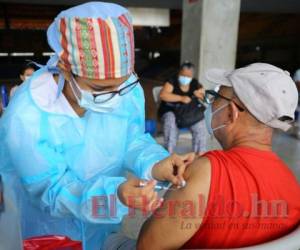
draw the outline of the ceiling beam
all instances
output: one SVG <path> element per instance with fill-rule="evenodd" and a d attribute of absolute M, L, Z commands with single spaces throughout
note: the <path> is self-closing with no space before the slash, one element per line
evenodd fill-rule
<path fill-rule="evenodd" d="M 244 12 L 279 13 L 300 13 L 300 0 L 241 0 L 241 11 Z M 101 1 L 117 3 L 124 6 L 131 7 L 145 7 L 158 8 L 181 9 L 183 0 L 127 0 L 103 0 Z M 42 0 L 0 0 L 0 3 L 5 3 L 10 4 L 14 3 L 25 4 L 30 4 L 43 5 L 72 6 L 84 3 L 90 1 L 84 0 Z"/>
<path fill-rule="evenodd" d="M 300 1 L 298 0 L 242 0 L 241 3 L 241 10 L 242 12 L 263 13 L 300 13 Z"/>
<path fill-rule="evenodd" d="M 160 8 L 177 9 L 181 9 L 182 5 L 182 0 L 150 0 L 146 1 L 136 0 L 101 0 L 104 2 L 118 3 L 118 4 L 129 7 L 143 7 Z M 90 1 L 84 0 L 71 0 L 73 1 L 65 0 L 42 0 L 44 1 L 38 0 L 0 0 L 0 3 L 17 3 L 28 4 L 49 5 L 61 5 L 72 6 L 80 4 L 87 2 L 91 2 Z"/>

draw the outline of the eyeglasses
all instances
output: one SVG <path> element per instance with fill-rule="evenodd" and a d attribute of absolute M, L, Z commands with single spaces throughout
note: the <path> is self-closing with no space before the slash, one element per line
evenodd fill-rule
<path fill-rule="evenodd" d="M 126 94 L 127 94 L 135 88 L 139 82 L 139 81 L 138 77 L 137 80 L 118 90 L 106 92 L 90 92 L 90 93 L 93 97 L 93 101 L 96 103 L 104 103 L 110 100 L 115 96 L 118 95 L 123 96 Z M 81 89 L 76 82 L 74 75 L 72 78 L 73 78 L 72 81 L 76 84 L 74 84 L 79 91 Z"/>
<path fill-rule="evenodd" d="M 236 105 L 240 112 L 242 112 L 246 110 L 243 108 L 234 101 L 231 99 L 224 96 L 213 90 L 206 90 L 205 92 L 204 101 L 208 104 L 212 104 L 217 98 L 221 98 L 234 103 Z"/>
<path fill-rule="evenodd" d="M 118 94 L 118 95 L 123 96 L 127 94 L 134 89 L 137 85 L 139 81 L 139 79 L 137 79 L 137 80 L 124 87 L 120 89 L 119 90 L 102 93 L 97 94 L 95 92 L 92 94 L 94 98 L 94 102 L 97 103 L 103 103 L 108 101 L 114 97 L 114 96 Z"/>

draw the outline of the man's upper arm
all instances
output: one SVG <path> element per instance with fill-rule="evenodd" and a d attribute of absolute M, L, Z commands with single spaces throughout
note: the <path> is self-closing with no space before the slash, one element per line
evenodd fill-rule
<path fill-rule="evenodd" d="M 178 249 L 188 241 L 197 231 L 201 224 L 209 194 L 211 173 L 211 166 L 209 160 L 203 157 L 194 162 L 186 171 L 186 177 L 187 185 L 183 188 L 173 191 L 168 191 L 165 196 L 164 205 L 153 213 L 150 219 L 149 218 L 143 226 L 139 236 L 138 245 L 138 249 L 151 249 L 162 249 Z"/>

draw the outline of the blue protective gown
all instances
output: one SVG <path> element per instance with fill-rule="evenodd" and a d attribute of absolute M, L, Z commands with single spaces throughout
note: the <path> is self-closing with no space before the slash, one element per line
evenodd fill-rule
<path fill-rule="evenodd" d="M 33 90 L 41 86 L 54 77 L 44 67 L 34 74 L 32 78 L 20 86 L 0 121 L 0 173 L 3 177 L 4 187 L 15 190 L 14 197 L 6 197 L 14 202 L 20 210 L 22 232 L 23 238 L 44 235 L 66 235 L 73 239 L 82 241 L 85 249 L 92 250 L 100 248 L 106 236 L 110 233 L 117 230 L 122 218 L 129 211 L 117 198 L 117 189 L 120 184 L 125 181 L 124 175 L 126 170 L 130 171 L 140 178 L 146 178 L 152 166 L 160 160 L 169 155 L 150 135 L 144 133 L 144 96 L 140 84 L 122 98 L 120 107 L 111 113 L 99 113 L 87 111 L 83 117 L 71 116 L 62 112 L 49 112 L 39 106 L 32 95 Z M 100 206 L 95 208 L 95 197 L 100 197 Z M 48 107 L 58 104 L 49 100 Z M 35 82 L 34 89 L 31 85 Z"/>

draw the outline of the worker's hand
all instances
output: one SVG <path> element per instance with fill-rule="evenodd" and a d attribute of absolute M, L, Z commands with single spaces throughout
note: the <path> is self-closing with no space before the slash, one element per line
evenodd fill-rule
<path fill-rule="evenodd" d="M 183 174 L 188 165 L 189 165 L 194 161 L 195 157 L 195 153 L 190 153 L 182 155 L 173 154 L 169 157 L 157 163 L 152 169 L 152 174 L 153 178 L 159 181 L 168 181 L 172 183 L 177 186 L 183 186 L 185 182 L 184 177 L 183 179 Z"/>
<path fill-rule="evenodd" d="M 181 102 L 185 104 L 187 104 L 191 102 L 192 100 L 190 97 L 186 96 L 182 96 L 182 98 Z"/>
<path fill-rule="evenodd" d="M 132 177 L 120 185 L 118 189 L 118 196 L 121 202 L 125 205 L 129 207 L 141 210 L 145 212 L 153 211 L 162 205 L 163 199 L 158 197 L 158 193 L 154 190 L 157 182 L 155 180 L 147 181 L 149 182 Z M 140 188 L 141 183 L 146 185 Z"/>

